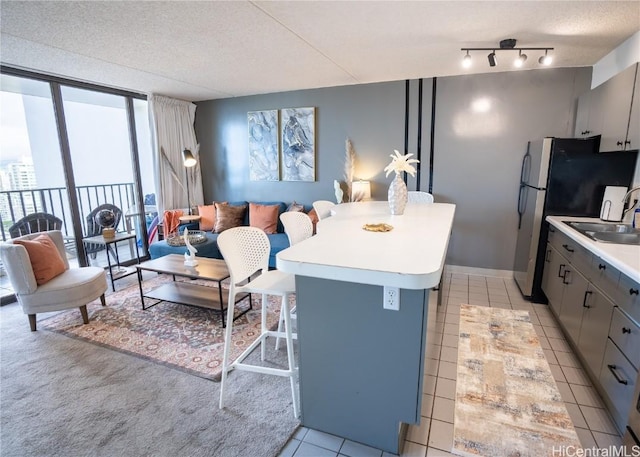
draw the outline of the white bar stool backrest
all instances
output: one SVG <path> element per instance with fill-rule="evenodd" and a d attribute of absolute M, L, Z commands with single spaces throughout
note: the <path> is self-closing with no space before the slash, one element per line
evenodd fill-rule
<path fill-rule="evenodd" d="M 331 210 L 335 204 L 331 201 L 324 200 L 321 200 L 313 202 L 313 207 L 317 214 L 319 220 L 325 219 L 331 215 Z"/>
<path fill-rule="evenodd" d="M 434 203 L 434 198 L 432 194 L 426 192 L 420 191 L 408 191 L 408 203 Z"/>
<path fill-rule="evenodd" d="M 249 278 L 257 272 L 261 270 L 264 272 L 268 271 L 268 266 L 270 247 L 269 239 L 263 230 L 253 227 L 244 226 L 227 229 L 218 236 L 217 241 L 218 247 L 227 265 L 230 275 L 232 284 L 237 284 Z"/>
<path fill-rule="evenodd" d="M 313 225 L 310 217 L 306 214 L 302 212 L 297 212 L 289 211 L 281 214 L 280 218 L 284 227 L 285 232 L 288 236 L 290 247 L 297 243 L 311 237 L 313 233 Z"/>

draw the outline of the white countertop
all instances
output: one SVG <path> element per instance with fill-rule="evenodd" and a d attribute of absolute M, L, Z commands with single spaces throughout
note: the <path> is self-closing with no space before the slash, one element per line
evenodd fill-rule
<path fill-rule="evenodd" d="M 595 241 L 567 225 L 562 221 L 599 222 L 603 222 L 597 218 L 574 217 L 562 216 L 547 216 L 546 220 L 556 228 L 584 247 L 610 264 L 635 281 L 640 283 L 640 246 L 600 242 Z"/>
<path fill-rule="evenodd" d="M 429 204 L 408 204 L 404 214 L 400 216 L 391 215 L 387 201 L 377 202 L 342 203 L 334 208 L 331 216 L 319 222 L 316 235 L 278 253 L 276 259 L 277 269 L 298 275 L 367 284 L 399 287 L 406 289 L 428 289 L 436 286 L 440 281 L 448 246 L 456 205 L 439 203 Z M 386 223 L 395 227 L 389 232 L 371 232 L 363 230 L 363 224 Z"/>

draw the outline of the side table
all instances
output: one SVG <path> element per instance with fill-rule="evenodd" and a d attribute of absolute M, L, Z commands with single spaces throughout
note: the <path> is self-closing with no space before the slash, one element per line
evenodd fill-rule
<path fill-rule="evenodd" d="M 104 245 L 107 256 L 109 274 L 113 292 L 115 292 L 115 286 L 114 282 L 119 279 L 130 275 L 136 273 L 136 268 L 121 266 L 118 251 L 118 242 L 133 239 L 135 247 L 137 263 L 140 263 L 139 251 L 136 239 L 136 233 L 117 232 L 114 237 L 106 238 L 104 236 L 100 235 L 84 238 L 82 240 L 85 245 L 90 244 L 95 244 Z M 110 254 L 114 255 L 115 264 L 112 263 Z M 89 260 L 87 256 L 87 264 L 89 264 Z"/>

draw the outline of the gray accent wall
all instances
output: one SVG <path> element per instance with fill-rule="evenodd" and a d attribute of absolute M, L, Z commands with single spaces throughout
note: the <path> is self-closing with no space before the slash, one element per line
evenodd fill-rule
<path fill-rule="evenodd" d="M 199 102 L 196 114 L 196 132 L 200 147 L 205 202 L 220 201 L 295 201 L 309 205 L 319 199 L 334 200 L 333 179 L 342 181 L 346 138 L 352 139 L 357 156 L 356 177 L 372 180 L 372 199 L 385 200 L 391 177 L 385 178 L 383 171 L 394 149 L 404 151 L 405 111 L 405 80 L 385 83 L 346 86 Z M 449 265 L 508 270 L 512 270 L 517 228 L 516 209 L 521 157 L 525 154 L 527 141 L 547 136 L 572 137 L 577 97 L 590 88 L 591 68 L 564 68 L 437 78 L 434 148 L 435 152 L 433 190 L 436 201 L 456 203 L 457 208 L 447 261 Z M 247 111 L 316 106 L 316 182 L 251 182 L 248 169 Z M 421 190 L 428 190 L 428 179 L 431 120 L 432 79 L 423 79 L 422 157 Z M 417 152 L 418 80 L 411 80 L 409 90 L 409 152 Z M 415 189 L 415 179 L 408 177 L 409 190 Z"/>

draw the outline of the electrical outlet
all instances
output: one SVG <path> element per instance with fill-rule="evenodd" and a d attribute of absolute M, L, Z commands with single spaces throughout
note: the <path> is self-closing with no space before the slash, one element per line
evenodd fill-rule
<path fill-rule="evenodd" d="M 398 287 L 383 286 L 383 308 L 386 309 L 399 311 L 400 299 L 400 291 Z"/>

